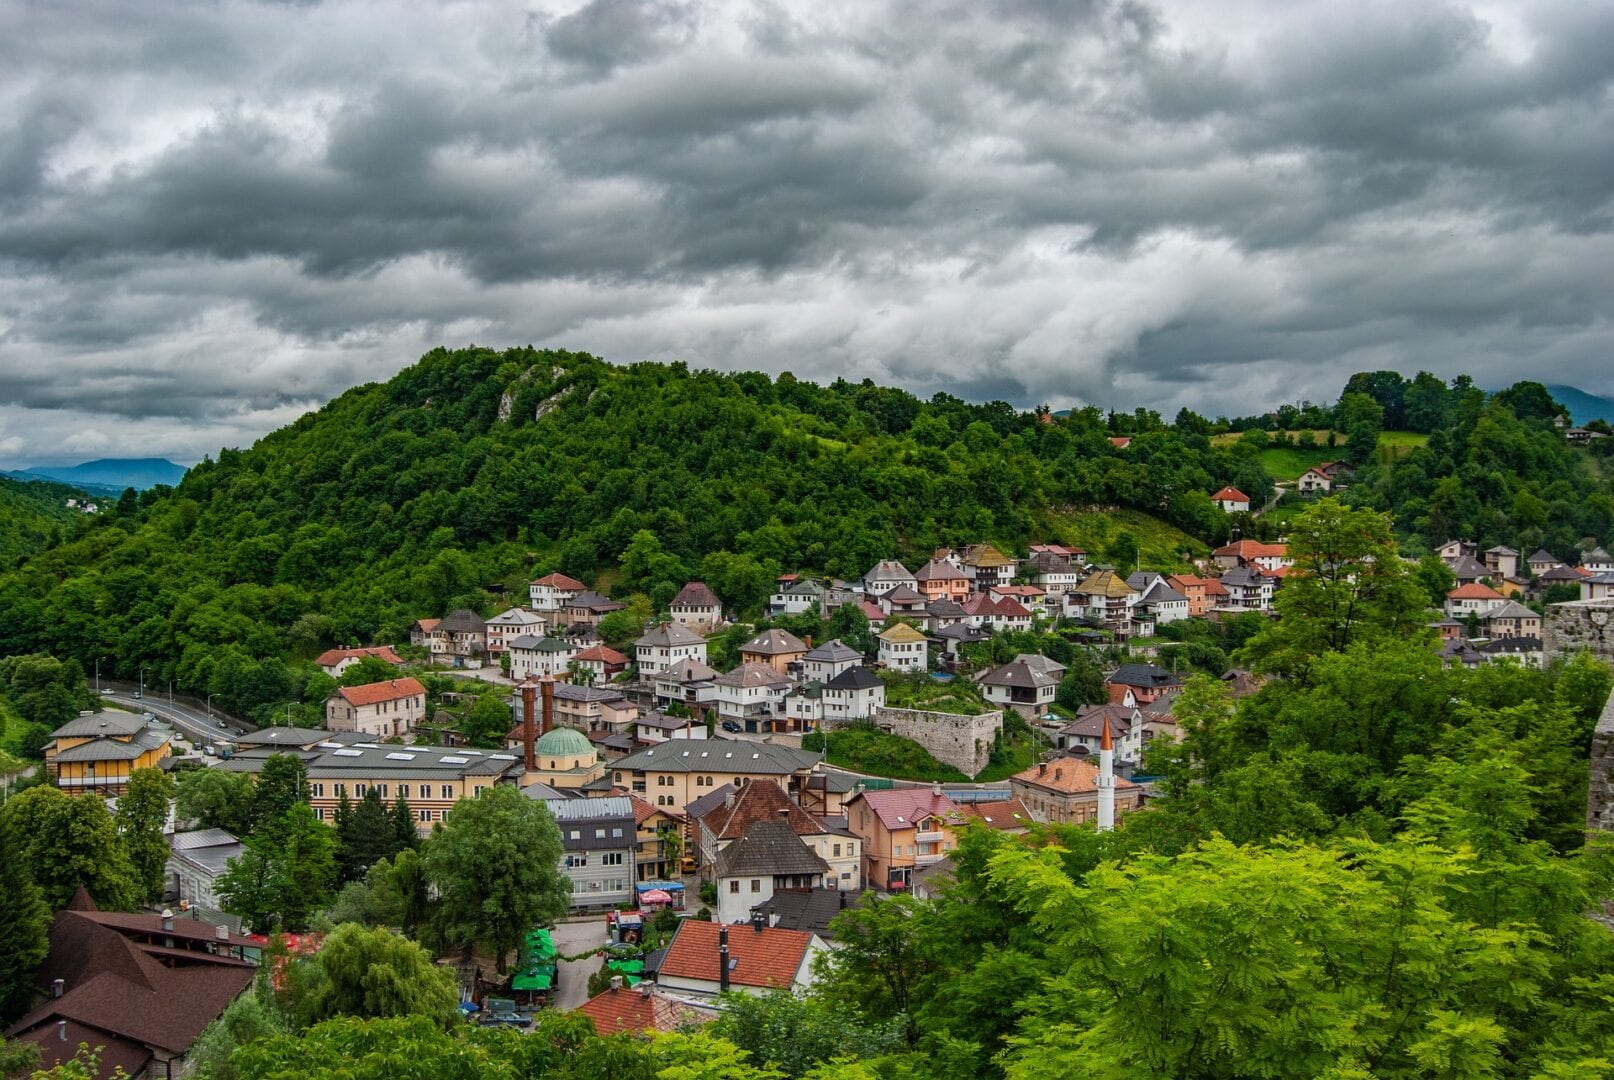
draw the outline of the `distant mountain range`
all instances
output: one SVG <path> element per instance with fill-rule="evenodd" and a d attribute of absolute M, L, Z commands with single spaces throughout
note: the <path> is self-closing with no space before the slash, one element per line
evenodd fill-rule
<path fill-rule="evenodd" d="M 1594 419 L 1602 419 L 1614 424 L 1614 398 L 1594 395 L 1573 387 L 1549 384 L 1546 388 L 1556 401 L 1565 406 L 1570 411 L 1571 421 L 1574 425 L 1580 426 Z"/>
<path fill-rule="evenodd" d="M 177 485 L 188 469 L 161 457 L 137 459 L 100 459 L 71 466 L 40 466 L 9 474 L 24 479 L 46 479 L 68 484 L 86 491 L 120 493 L 127 488 L 142 490 L 161 484 Z"/>

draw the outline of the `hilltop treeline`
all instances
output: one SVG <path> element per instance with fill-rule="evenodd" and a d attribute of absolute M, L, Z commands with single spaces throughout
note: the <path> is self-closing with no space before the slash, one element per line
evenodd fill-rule
<path fill-rule="evenodd" d="M 0 655 L 41 652 L 82 662 L 110 656 L 120 673 L 220 694 L 226 707 L 248 711 L 300 696 L 296 673 L 281 661 L 334 644 L 401 638 L 411 620 L 462 605 L 488 612 L 523 599 L 528 577 L 555 569 L 663 604 L 686 578 L 703 577 L 740 613 L 757 610 L 780 570 L 854 576 L 892 554 L 914 563 L 936 546 L 990 540 L 1015 549 L 1034 539 L 1060 539 L 1063 509 L 1094 506 L 1131 508 L 1164 519 L 1205 544 L 1223 541 L 1235 525 L 1207 496 L 1227 483 L 1263 502 L 1273 490 L 1257 439 L 1212 440 L 1231 424 L 1182 411 L 1170 425 L 1151 412 L 1107 416 L 1092 407 L 1062 417 L 937 395 L 928 400 L 868 382 L 818 385 L 791 377 L 693 371 L 680 364 L 610 365 L 583 353 L 474 349 L 434 351 L 387 383 L 358 387 L 244 451 L 228 450 L 192 469 L 179 486 L 134 494 L 0 579 Z M 1387 411 L 1371 393 L 1351 391 L 1326 414 L 1362 467 L 1349 499 L 1392 511 L 1415 543 L 1457 535 L 1527 547 L 1607 536 L 1614 505 L 1535 400 L 1522 409 L 1520 389 L 1490 398 L 1460 381 L 1447 388 L 1443 423 L 1422 447 L 1395 459 L 1372 452 Z"/>

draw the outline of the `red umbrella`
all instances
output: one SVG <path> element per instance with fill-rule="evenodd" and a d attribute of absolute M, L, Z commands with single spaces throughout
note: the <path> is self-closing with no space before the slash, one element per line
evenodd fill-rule
<path fill-rule="evenodd" d="M 672 898 L 667 891 L 659 889 L 654 889 L 645 892 L 640 897 L 641 903 L 656 904 L 671 904 Z"/>

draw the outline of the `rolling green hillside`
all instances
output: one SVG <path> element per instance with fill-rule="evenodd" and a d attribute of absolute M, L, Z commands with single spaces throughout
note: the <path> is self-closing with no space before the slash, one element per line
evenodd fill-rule
<path fill-rule="evenodd" d="M 927 401 L 870 383 L 819 386 L 790 377 L 691 371 L 679 363 L 615 367 L 580 353 L 468 349 L 434 351 L 387 383 L 359 387 L 245 450 L 194 466 L 175 489 L 143 492 L 128 512 L 104 516 L 81 539 L 45 553 L 0 583 L 0 654 L 40 649 L 83 660 L 116 655 L 120 673 L 176 678 L 181 687 L 223 693 L 226 706 L 245 710 L 298 693 L 281 661 L 339 643 L 402 639 L 411 620 L 467 605 L 489 613 L 520 598 L 529 577 L 555 569 L 663 605 L 685 580 L 702 577 L 740 614 L 761 610 L 777 573 L 791 569 L 853 578 L 893 554 L 915 565 L 935 547 L 991 540 L 1011 549 L 1056 536 L 1100 550 L 1121 530 L 1170 566 L 1229 527 L 1207 495 L 1226 482 L 1265 493 L 1271 485 L 1252 458 L 1163 428 L 1140 436 L 1122 452 L 1095 411 L 1047 423 L 1000 402 L 975 405 L 941 394 Z M 1096 505 L 1149 513 L 1119 518 L 1069 510 Z"/>
<path fill-rule="evenodd" d="M 66 499 L 74 497 L 84 498 L 84 493 L 61 483 L 41 481 L 26 481 L 0 476 L 0 567 L 10 566 L 22 558 L 44 549 L 51 540 L 70 533 L 77 520 L 84 515 L 66 505 Z"/>

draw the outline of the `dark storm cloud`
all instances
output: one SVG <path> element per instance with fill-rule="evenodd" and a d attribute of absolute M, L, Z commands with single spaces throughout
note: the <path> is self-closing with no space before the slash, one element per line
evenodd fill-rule
<path fill-rule="evenodd" d="M 1147 3 L 1131 0 L 910 4 L 604 0 L 478 5 L 186 3 L 80 6 L 0 2 L 0 229 L 0 457 L 12 460 L 123 445 L 189 458 L 254 436 L 354 383 L 385 377 L 436 343 L 552 343 L 608 356 L 895 381 L 923 394 L 1241 412 L 1283 400 L 1332 398 L 1350 369 L 1385 365 L 1504 383 L 1528 373 L 1608 391 L 1614 261 L 1614 8 L 1576 3 Z"/>

